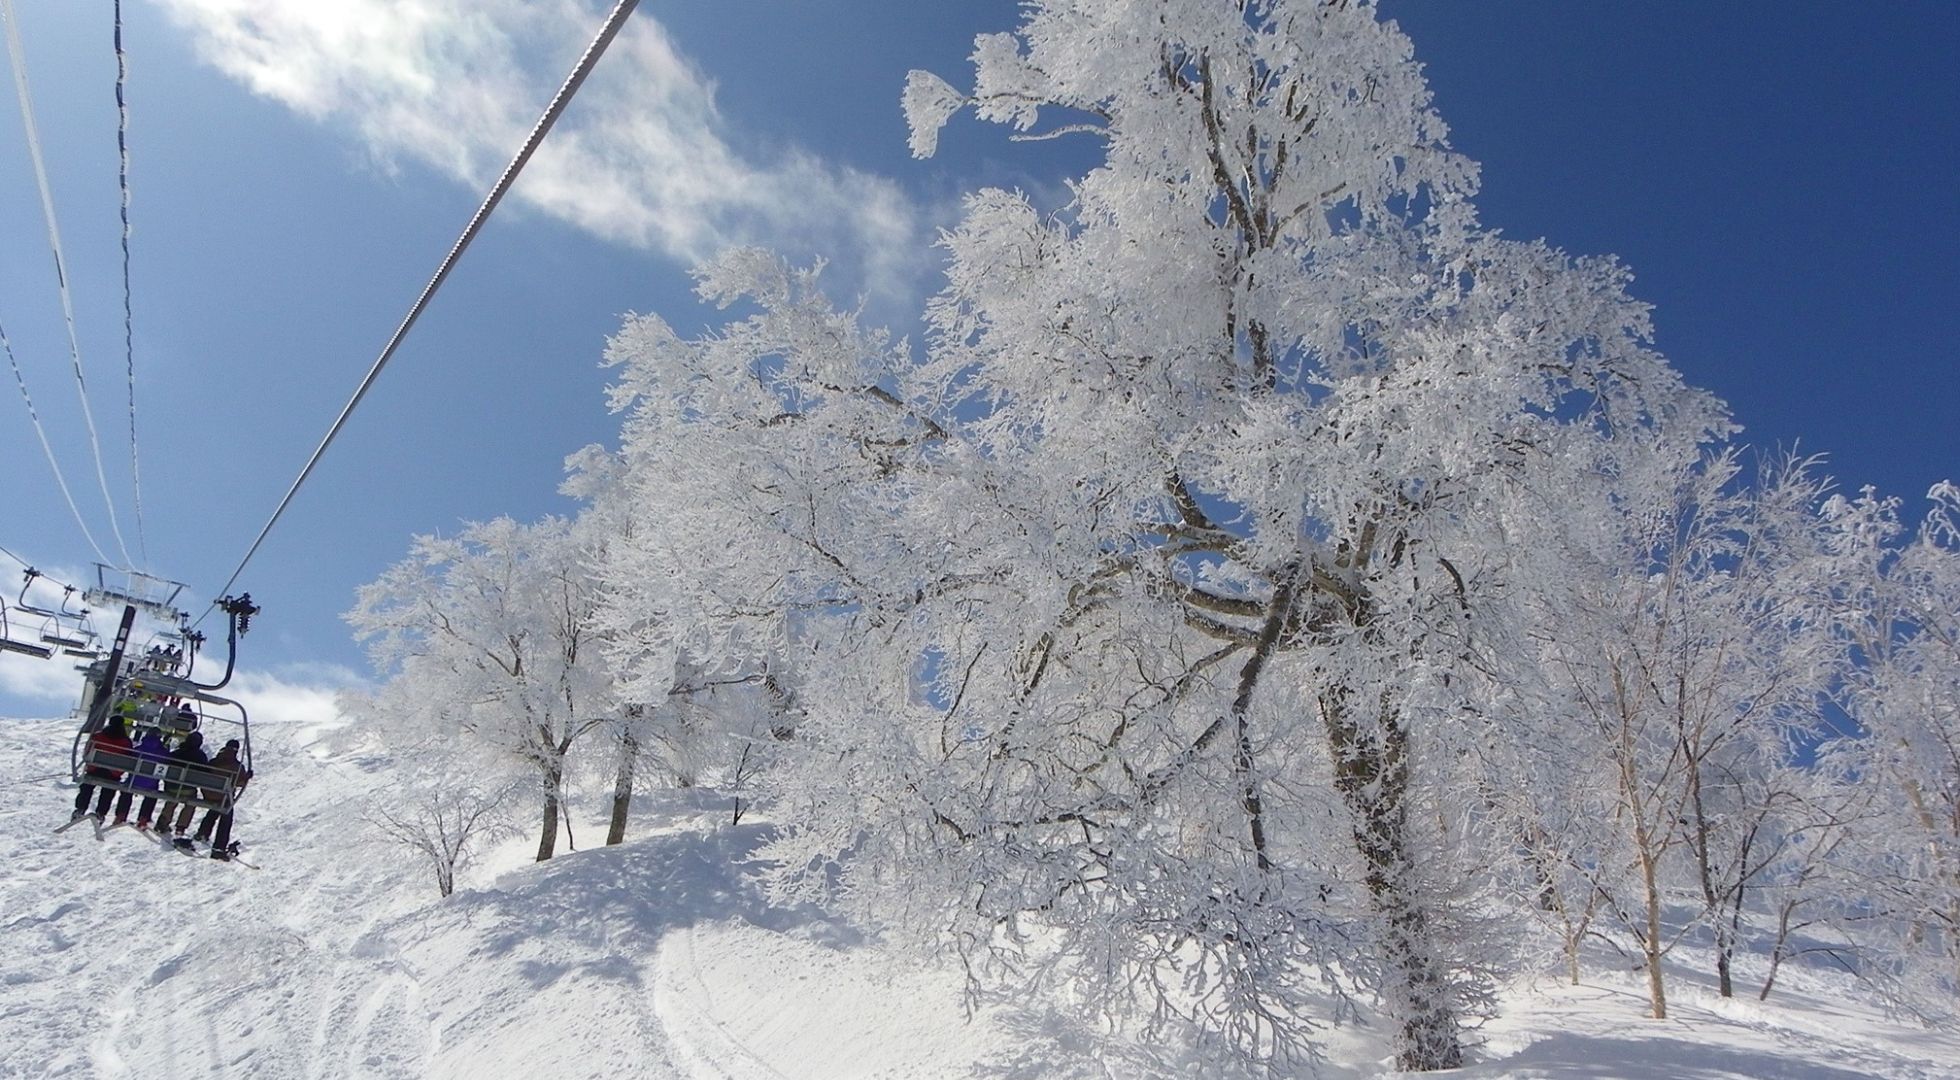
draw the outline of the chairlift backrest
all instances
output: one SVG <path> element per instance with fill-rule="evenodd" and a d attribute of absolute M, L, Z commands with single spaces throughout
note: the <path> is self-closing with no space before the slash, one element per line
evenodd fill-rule
<path fill-rule="evenodd" d="M 198 729 L 200 719 L 193 713 L 189 713 L 179 710 L 166 710 L 161 711 L 154 720 L 155 725 L 168 735 L 181 736 Z"/>

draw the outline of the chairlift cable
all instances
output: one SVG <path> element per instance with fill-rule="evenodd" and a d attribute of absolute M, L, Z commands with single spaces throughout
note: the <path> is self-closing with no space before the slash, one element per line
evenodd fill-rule
<path fill-rule="evenodd" d="M 31 420 L 59 488 L 82 534 L 103 564 L 111 561 L 94 538 L 77 506 L 56 458 L 34 405 L 22 372 L 2 326 L 0 326 L 0 348 L 5 351 Z"/>
<path fill-rule="evenodd" d="M 323 455 L 459 259 L 514 181 L 636 6 L 639 0 L 620 0 L 575 67 L 549 103 L 521 149 L 517 152 L 395 331 L 345 407 L 341 411 L 235 569 L 216 595 L 226 596 Z"/>
<path fill-rule="evenodd" d="M 131 563 L 106 478 L 98 434 L 89 401 L 59 231 L 32 102 L 13 0 L 0 0 L 0 21 L 4 21 L 8 48 L 13 68 L 15 86 L 31 160 L 36 178 L 55 265 L 56 277 L 70 345 L 72 366 L 96 468 L 96 472 L 111 524 L 125 567 Z"/>
<path fill-rule="evenodd" d="M 128 141 L 129 113 L 126 97 L 128 67 L 123 42 L 122 0 L 114 0 L 114 26 L 113 41 L 117 64 L 115 93 L 118 115 L 117 141 L 118 145 L 122 268 L 123 322 L 129 413 L 129 440 L 132 490 L 139 552 L 147 566 L 149 559 L 142 501 L 137 429 L 136 384 L 133 347 L 133 315 L 131 281 L 130 156 Z"/>
<path fill-rule="evenodd" d="M 0 555 L 4 555 L 18 564 L 25 569 L 33 570 L 33 565 L 4 546 L 0 546 Z M 52 584 L 60 585 L 65 588 L 69 587 L 67 583 L 55 579 L 37 571 L 38 576 L 45 578 Z"/>

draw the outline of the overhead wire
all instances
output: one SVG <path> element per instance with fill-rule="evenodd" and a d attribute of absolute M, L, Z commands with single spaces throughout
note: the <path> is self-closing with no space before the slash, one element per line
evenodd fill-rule
<path fill-rule="evenodd" d="M 17 562 L 24 568 L 31 568 L 31 564 L 3 546 L 0 546 L 0 553 Z"/>
<path fill-rule="evenodd" d="M 143 505 L 137 422 L 136 383 L 133 342 L 133 308 L 131 282 L 130 155 L 128 142 L 129 114 L 126 97 L 128 66 L 123 41 L 122 0 L 114 0 L 114 23 L 113 42 L 117 65 L 115 94 L 118 116 L 117 143 L 118 147 L 122 269 L 123 323 L 129 414 L 129 443 L 132 493 L 139 552 L 145 565 L 149 562 Z"/>
<path fill-rule="evenodd" d="M 4 555 L 18 564 L 24 569 L 33 571 L 35 575 L 70 592 L 75 591 L 76 587 L 66 582 L 34 569 L 33 564 L 3 546 L 0 546 L 0 555 Z"/>
<path fill-rule="evenodd" d="M 31 421 L 62 495 L 84 537 L 103 564 L 111 562 L 93 535 L 78 507 L 62 472 L 40 419 L 20 367 L 4 330 L 4 326 L 0 326 L 0 349 L 4 349 L 27 409 Z"/>
<path fill-rule="evenodd" d="M 360 402 L 464 252 L 624 24 L 639 0 L 619 0 L 567 79 L 553 97 L 523 145 L 504 170 L 351 397 L 299 473 L 239 563 L 216 596 L 226 596 Z"/>
<path fill-rule="evenodd" d="M 13 0 L 0 0 L 0 21 L 5 21 L 5 34 L 13 68 L 16 91 L 55 264 L 56 277 L 70 345 L 73 371 L 92 450 L 98 481 L 124 566 L 132 562 L 121 531 L 114 500 L 110 493 L 100 447 L 100 442 L 88 397 L 68 280 L 56 216 L 35 118 Z"/>

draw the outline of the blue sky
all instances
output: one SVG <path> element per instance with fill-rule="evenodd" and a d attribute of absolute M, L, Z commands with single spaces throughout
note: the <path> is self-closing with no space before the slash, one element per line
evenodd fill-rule
<path fill-rule="evenodd" d="M 716 321 L 688 295 L 687 262 L 725 242 L 757 242 L 833 260 L 833 283 L 900 327 L 935 284 L 929 238 L 973 186 L 1006 183 L 1050 194 L 1087 145 L 1010 145 L 999 130 L 958 118 L 929 162 L 909 158 L 897 97 L 906 70 L 921 66 L 963 84 L 973 34 L 1012 28 L 1013 3 L 648 1 L 239 582 L 265 606 L 245 663 L 292 684 L 331 682 L 362 664 L 337 615 L 419 532 L 450 531 L 462 520 L 571 511 L 555 491 L 564 454 L 614 435 L 598 354 L 626 311 L 657 312 L 685 331 Z M 1959 7 L 1927 0 L 1887 5 L 1383 1 L 1413 37 L 1457 146 L 1484 164 L 1483 219 L 1512 235 L 1624 258 L 1656 312 L 1661 346 L 1689 378 L 1728 399 L 1751 441 L 1825 451 L 1845 486 L 1873 485 L 1916 502 L 1934 480 L 1960 474 L 1955 341 L 1960 339 L 1960 215 L 1946 189 L 1960 172 Z M 222 584 L 603 15 L 599 0 L 445 0 L 412 7 L 380 0 L 125 0 L 130 74 L 136 390 L 148 569 L 186 581 L 201 604 Z M 129 478 L 109 0 L 15 0 L 111 492 L 132 551 L 138 546 Z M 76 397 L 40 207 L 15 105 L 0 105 L 0 316 L 90 530 L 115 554 Z M 65 507 L 7 372 L 0 387 L 0 544 L 56 574 L 82 576 L 94 556 Z M 64 669 L 0 661 L 0 716 L 60 712 L 74 691 Z"/>

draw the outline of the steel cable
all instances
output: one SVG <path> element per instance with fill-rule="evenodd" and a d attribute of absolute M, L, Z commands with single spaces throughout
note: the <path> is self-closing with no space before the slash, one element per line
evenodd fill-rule
<path fill-rule="evenodd" d="M 345 407 L 341 411 L 235 569 L 215 596 L 226 596 L 305 481 L 464 252 L 509 188 L 636 6 L 638 0 L 620 0 L 547 107 L 522 147 L 509 163 L 379 355 Z"/>
<path fill-rule="evenodd" d="M 32 102 L 13 0 L 0 0 L 0 19 L 4 20 L 8 48 L 13 67 L 16 91 L 55 264 L 56 277 L 71 350 L 72 367 L 91 446 L 99 485 L 125 568 L 131 561 L 106 478 L 97 430 L 88 396 L 59 231 Z"/>

